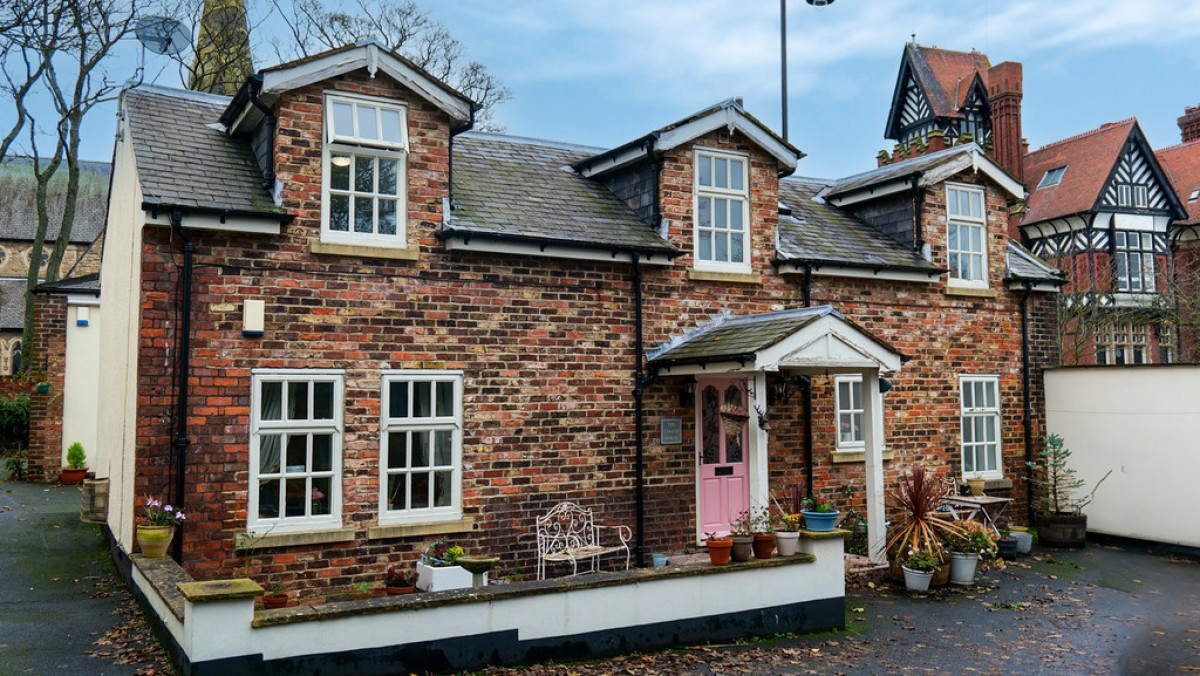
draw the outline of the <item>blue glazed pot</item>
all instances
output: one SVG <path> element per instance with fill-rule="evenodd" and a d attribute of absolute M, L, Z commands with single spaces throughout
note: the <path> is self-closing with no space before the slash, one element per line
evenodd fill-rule
<path fill-rule="evenodd" d="M 825 513 L 806 511 L 802 511 L 806 529 L 815 532 L 826 532 L 834 530 L 838 519 L 840 515 L 840 511 Z"/>

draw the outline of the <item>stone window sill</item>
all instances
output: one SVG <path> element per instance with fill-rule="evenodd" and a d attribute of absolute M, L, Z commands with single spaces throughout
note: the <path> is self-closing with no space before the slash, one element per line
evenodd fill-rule
<path fill-rule="evenodd" d="M 355 539 L 355 531 L 351 528 L 335 529 L 337 530 L 275 533 L 268 533 L 257 535 L 240 534 L 234 550 L 241 551 L 319 544 L 350 542 Z"/>
<path fill-rule="evenodd" d="M 1005 478 L 993 479 L 986 479 L 985 482 L 984 490 L 1009 490 L 1013 488 L 1013 482 L 1011 478 L 1003 477 Z M 960 479 L 959 482 L 959 486 L 965 487 L 967 485 L 965 481 Z"/>
<path fill-rule="evenodd" d="M 750 284 L 761 285 L 763 282 L 761 275 L 749 273 L 723 272 L 709 271 L 690 269 L 687 271 L 688 279 L 694 281 L 705 281 L 731 283 Z"/>
<path fill-rule="evenodd" d="M 984 288 L 964 287 L 952 286 L 948 284 L 945 289 L 945 295 L 950 296 L 972 297 L 981 298 L 995 298 L 998 296 L 996 289 Z"/>
<path fill-rule="evenodd" d="M 849 463 L 863 463 L 866 459 L 865 451 L 856 451 L 851 450 L 847 451 L 834 451 L 831 455 L 831 462 L 836 464 Z M 887 461 L 893 459 L 894 455 L 893 451 L 889 449 L 884 449 L 882 453 L 882 460 Z"/>
<path fill-rule="evenodd" d="M 419 252 L 415 249 L 339 244 L 315 241 L 310 244 L 310 251 L 314 254 L 352 256 L 356 257 L 412 261 L 419 260 Z"/>
<path fill-rule="evenodd" d="M 368 530 L 367 536 L 368 540 L 436 535 L 468 532 L 474 530 L 474 518 L 464 518 L 457 520 L 444 522 L 383 525 L 372 526 Z"/>

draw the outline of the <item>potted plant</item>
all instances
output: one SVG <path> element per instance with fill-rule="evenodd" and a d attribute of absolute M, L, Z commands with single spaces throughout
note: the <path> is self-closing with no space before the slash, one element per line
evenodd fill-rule
<path fill-rule="evenodd" d="M 264 609 L 276 609 L 286 607 L 288 602 L 288 596 L 283 583 L 279 581 L 269 582 L 264 581 L 262 585 L 266 591 L 262 596 L 263 605 Z"/>
<path fill-rule="evenodd" d="M 996 534 L 987 526 L 977 521 L 969 520 L 962 522 L 959 532 L 947 534 L 947 544 L 950 550 L 950 559 L 949 582 L 953 584 L 969 585 L 974 583 L 978 562 L 981 557 L 993 557 L 997 551 Z"/>
<path fill-rule="evenodd" d="M 943 564 L 940 549 L 932 550 L 921 550 L 911 549 L 903 559 L 902 566 L 906 589 L 913 592 L 927 592 L 929 588 L 936 569 Z"/>
<path fill-rule="evenodd" d="M 777 519 L 775 527 L 775 544 L 780 556 L 790 556 L 796 553 L 798 546 L 802 515 L 798 513 L 784 513 Z"/>
<path fill-rule="evenodd" d="M 984 495 L 986 483 L 986 480 L 982 477 L 970 477 L 965 480 L 972 496 L 980 496 Z"/>
<path fill-rule="evenodd" d="M 473 575 L 455 562 L 467 552 L 460 546 L 452 545 L 442 540 L 436 540 L 427 547 L 417 565 L 417 578 L 416 587 L 424 591 L 440 591 L 452 589 L 469 588 L 473 586 Z M 485 573 L 483 583 L 487 583 Z"/>
<path fill-rule="evenodd" d="M 715 533 L 711 532 L 706 534 L 705 544 L 713 566 L 723 566 L 729 564 L 733 542 L 732 538 L 719 536 Z"/>
<path fill-rule="evenodd" d="M 896 579 L 900 577 L 898 552 L 938 552 L 940 560 L 941 543 L 949 534 L 957 532 L 960 527 L 950 517 L 939 511 L 943 493 L 936 480 L 919 465 L 900 477 L 896 487 L 888 493 L 889 501 L 898 513 L 887 543 L 887 551 L 892 552 L 894 564 L 893 574 Z M 934 584 L 945 584 L 944 579 Z"/>
<path fill-rule="evenodd" d="M 68 464 L 61 469 L 60 479 L 62 484 L 67 485 L 76 485 L 83 481 L 88 471 L 86 463 L 86 455 L 83 447 L 80 442 L 73 442 L 68 446 L 66 458 Z"/>
<path fill-rule="evenodd" d="M 1081 510 L 1093 501 L 1096 491 L 1113 470 L 1108 471 L 1083 498 L 1076 497 L 1083 489 L 1087 482 L 1076 477 L 1076 471 L 1067 466 L 1072 452 L 1065 447 L 1062 437 L 1056 434 L 1046 436 L 1045 446 L 1038 460 L 1027 464 L 1032 471 L 1031 478 L 1040 495 L 1036 503 L 1041 514 L 1036 520 L 1039 542 L 1044 545 L 1070 547 L 1082 546 L 1086 542 L 1087 518 Z"/>
<path fill-rule="evenodd" d="M 753 541 L 752 547 L 755 558 L 762 559 L 769 559 L 773 555 L 775 547 L 775 538 L 769 513 L 765 507 L 751 512 L 751 525 Z"/>
<path fill-rule="evenodd" d="M 733 562 L 747 562 L 752 558 L 754 538 L 753 520 L 748 510 L 743 510 L 730 525 L 730 536 L 733 542 L 732 555 Z"/>
<path fill-rule="evenodd" d="M 390 566 L 387 570 L 384 577 L 386 593 L 390 596 L 414 593 L 415 589 L 417 575 L 415 571 L 404 568 L 398 568 L 395 566 Z"/>
<path fill-rule="evenodd" d="M 137 540 L 140 546 L 143 558 L 160 558 L 164 556 L 173 538 L 176 527 L 186 520 L 186 516 L 184 512 L 176 510 L 169 504 L 164 504 L 159 500 L 147 497 L 144 502 L 143 511 L 145 523 L 136 525 Z"/>
<path fill-rule="evenodd" d="M 834 530 L 840 512 L 828 498 L 817 495 L 810 495 L 803 500 L 801 513 L 804 518 L 806 529 L 815 532 L 828 532 Z"/>

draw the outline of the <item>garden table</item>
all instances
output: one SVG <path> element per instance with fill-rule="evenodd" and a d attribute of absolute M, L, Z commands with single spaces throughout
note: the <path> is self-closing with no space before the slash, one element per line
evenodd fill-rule
<path fill-rule="evenodd" d="M 977 518 L 987 525 L 1000 537 L 1000 531 L 996 524 L 996 520 L 1000 518 L 1013 499 L 993 496 L 949 496 L 943 498 L 943 503 L 952 508 L 951 512 L 955 521 L 964 518 Z"/>

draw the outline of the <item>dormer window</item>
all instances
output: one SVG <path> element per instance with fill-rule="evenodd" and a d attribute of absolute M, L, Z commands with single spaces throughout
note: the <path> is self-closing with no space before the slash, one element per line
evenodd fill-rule
<path fill-rule="evenodd" d="M 697 149 L 695 155 L 695 200 L 694 209 L 695 269 L 700 270 L 735 272 L 750 272 L 748 158 L 744 155 Z"/>
<path fill-rule="evenodd" d="M 1038 189 L 1054 186 L 1060 184 L 1068 166 L 1065 165 L 1060 167 L 1054 168 L 1047 171 L 1037 186 Z"/>
<path fill-rule="evenodd" d="M 341 244 L 405 248 L 407 244 L 405 224 L 406 202 L 406 163 L 407 153 L 406 108 L 393 102 L 340 95 L 327 95 L 325 101 L 325 141 L 323 153 L 322 208 L 322 242 Z"/>

